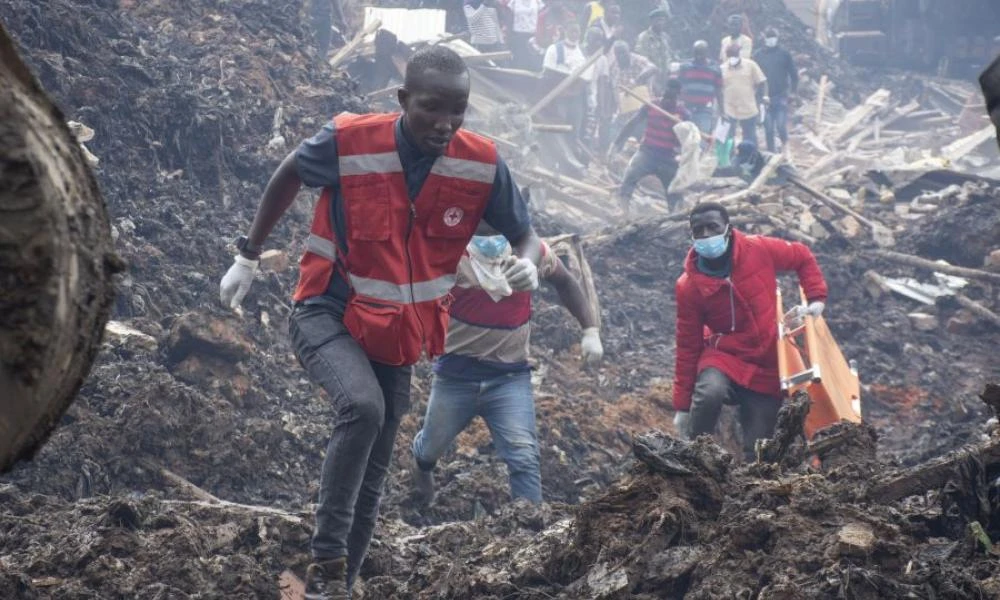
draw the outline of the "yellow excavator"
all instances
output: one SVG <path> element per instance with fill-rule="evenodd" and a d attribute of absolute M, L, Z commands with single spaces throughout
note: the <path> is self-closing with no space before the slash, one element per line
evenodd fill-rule
<path fill-rule="evenodd" d="M 845 358 L 822 316 L 803 315 L 804 311 L 797 305 L 786 313 L 783 306 L 782 295 L 779 289 L 777 296 L 778 333 L 779 337 L 778 350 L 779 368 L 782 392 L 787 398 L 800 391 L 804 391 L 810 396 L 811 406 L 805 422 L 805 432 L 807 439 L 812 439 L 816 432 L 828 426 L 843 421 L 861 423 L 860 383 L 856 365 Z M 806 303 L 804 293 L 800 290 L 802 308 Z"/>

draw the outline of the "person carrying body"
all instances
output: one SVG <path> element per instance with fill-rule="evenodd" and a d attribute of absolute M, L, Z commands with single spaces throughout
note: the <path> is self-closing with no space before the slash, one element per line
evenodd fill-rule
<path fill-rule="evenodd" d="M 745 234 L 732 227 L 725 206 L 708 201 L 695 206 L 688 217 L 693 245 L 687 255 L 683 272 L 676 284 L 676 344 L 673 404 L 676 411 L 674 423 L 679 434 L 689 438 L 714 433 L 723 405 L 736 405 L 742 432 L 742 447 L 745 460 L 754 459 L 756 440 L 771 437 L 782 401 L 778 365 L 777 273 L 795 271 L 808 301 L 806 313 L 816 316 L 822 315 L 827 297 L 827 286 L 814 255 L 804 244 L 771 237 Z"/>
<path fill-rule="evenodd" d="M 476 416 L 482 417 L 489 429 L 498 454 L 507 465 L 512 497 L 539 503 L 542 499 L 541 481 L 529 358 L 531 292 L 514 290 L 504 274 L 505 265 L 513 258 L 510 245 L 502 235 L 476 235 L 459 265 L 445 354 L 436 360 L 430 396 L 422 427 L 413 440 L 412 448 L 415 464 L 412 474 L 417 497 L 424 506 L 430 504 L 434 497 L 433 470 L 438 460 Z M 595 313 L 580 285 L 544 242 L 538 270 L 539 280 L 551 283 L 558 293 L 561 302 L 579 322 L 583 330 L 581 349 L 585 364 L 600 361 L 603 354 Z"/>
<path fill-rule="evenodd" d="M 644 127 L 644 131 L 639 149 L 631 158 L 618 191 L 620 207 L 627 218 L 630 214 L 630 200 L 641 179 L 651 175 L 657 176 L 663 186 L 670 208 L 675 209 L 681 199 L 668 192 L 669 187 L 678 170 L 677 155 L 681 148 L 679 140 L 673 129 L 677 121 L 648 106 L 643 106 L 626 124 L 613 142 L 608 154 L 609 162 L 612 154 L 620 151 L 628 137 L 635 135 Z M 660 108 L 682 120 L 689 120 L 690 116 L 687 110 L 678 100 L 681 88 L 680 82 L 675 79 L 667 80 L 665 93 L 657 103 Z"/>
<path fill-rule="evenodd" d="M 522 291 L 537 288 L 537 265 L 541 250 L 524 202 L 493 142 L 461 129 L 471 86 L 464 59 L 445 46 L 432 46 L 414 53 L 407 62 L 403 87 L 397 92 L 402 114 L 340 114 L 286 157 L 268 182 L 249 234 L 237 241 L 240 252 L 219 286 L 222 303 L 236 309 L 250 289 L 264 242 L 303 185 L 322 189 L 302 258 L 289 329 L 295 355 L 312 380 L 325 390 L 334 410 L 333 428 L 322 469 L 312 546 L 313 561 L 306 573 L 307 600 L 345 600 L 362 564 L 375 527 L 379 502 L 400 421 L 409 407 L 411 367 L 424 354 L 434 357 L 444 353 L 447 322 L 447 301 L 461 256 L 482 219 L 512 241 L 515 255 L 503 273 L 512 288 Z"/>

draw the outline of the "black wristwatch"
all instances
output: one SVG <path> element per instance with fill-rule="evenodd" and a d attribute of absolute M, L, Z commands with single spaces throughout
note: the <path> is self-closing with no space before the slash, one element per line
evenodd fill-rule
<path fill-rule="evenodd" d="M 251 258 L 255 260 L 259 258 L 261 253 L 261 248 L 251 244 L 247 236 L 240 235 L 235 241 L 235 244 L 238 250 L 249 258 Z"/>

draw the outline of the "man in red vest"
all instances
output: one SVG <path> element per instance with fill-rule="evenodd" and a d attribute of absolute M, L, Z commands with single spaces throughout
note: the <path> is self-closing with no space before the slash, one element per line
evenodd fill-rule
<path fill-rule="evenodd" d="M 608 153 L 608 158 L 622 148 L 626 139 L 638 133 L 640 127 L 645 123 L 645 127 L 639 150 L 631 158 L 618 193 L 620 205 L 624 214 L 628 218 L 631 198 L 640 181 L 651 174 L 657 176 L 663 186 L 670 208 L 674 210 L 680 199 L 667 192 L 677 172 L 678 167 L 677 154 L 681 148 L 680 142 L 673 128 L 677 121 L 648 106 L 643 106 L 626 124 L 613 143 Z M 681 83 L 676 79 L 667 80 L 665 93 L 657 104 L 660 108 L 682 120 L 689 120 L 690 116 L 687 110 L 678 100 L 681 90 Z"/>
<path fill-rule="evenodd" d="M 516 255 L 507 263 L 504 275 L 515 290 L 536 289 L 540 242 L 530 223 L 526 205 L 492 142 L 461 129 L 471 84 L 465 62 L 449 48 L 436 45 L 413 54 L 407 64 L 404 86 L 397 92 L 402 114 L 339 115 L 285 158 L 268 183 L 249 234 L 238 241 L 239 254 L 221 282 L 221 301 L 237 308 L 252 283 L 260 251 L 269 233 L 304 185 L 322 188 L 303 256 L 289 333 L 299 362 L 329 396 L 336 416 L 322 471 L 312 548 L 313 560 L 305 575 L 308 600 L 348 599 L 371 538 L 400 420 L 409 407 L 411 366 L 424 354 L 431 357 L 443 354 L 448 321 L 448 305 L 458 264 L 481 219 L 509 239 Z"/>
<path fill-rule="evenodd" d="M 746 459 L 753 459 L 756 440 L 772 436 L 781 402 L 777 350 L 777 273 L 795 271 L 809 301 L 807 312 L 815 316 L 822 314 L 827 296 L 827 286 L 813 253 L 804 244 L 771 237 L 745 234 L 732 228 L 725 206 L 707 201 L 694 207 L 689 215 L 693 246 L 687 256 L 683 273 L 676 283 L 676 350 L 673 404 L 676 412 L 674 423 L 680 435 L 693 437 L 714 432 L 723 405 L 736 405 L 743 434 L 743 451 Z"/>

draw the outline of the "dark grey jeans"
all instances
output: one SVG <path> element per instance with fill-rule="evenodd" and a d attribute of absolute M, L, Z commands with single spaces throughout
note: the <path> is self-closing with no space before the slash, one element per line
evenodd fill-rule
<path fill-rule="evenodd" d="M 650 175 L 654 175 L 660 180 L 668 200 L 668 205 L 671 210 L 677 207 L 682 198 L 676 194 L 672 194 L 667 191 L 678 170 L 678 164 L 675 158 L 668 158 L 663 154 L 659 154 L 646 148 L 641 148 L 633 155 L 626 169 L 619 192 L 620 199 L 627 203 L 632 197 L 640 181 Z"/>
<path fill-rule="evenodd" d="M 706 368 L 698 374 L 692 397 L 692 404 L 690 410 L 690 430 L 692 438 L 705 434 L 714 434 L 723 404 L 736 405 L 743 436 L 742 443 L 745 460 L 755 460 L 755 440 L 770 438 L 773 434 L 781 403 L 780 399 L 744 388 L 734 383 L 720 370 L 713 368 Z"/>
<path fill-rule="evenodd" d="M 342 315 L 327 306 L 297 306 L 290 320 L 290 336 L 297 357 L 313 381 L 324 388 L 335 409 L 335 418 L 322 470 L 312 549 L 313 557 L 323 560 L 344 556 L 348 558 L 348 583 L 353 584 L 362 564 L 374 531 L 382 489 L 392 456 L 399 423 L 409 406 L 411 367 L 392 367 L 370 361 L 342 323 Z"/>

